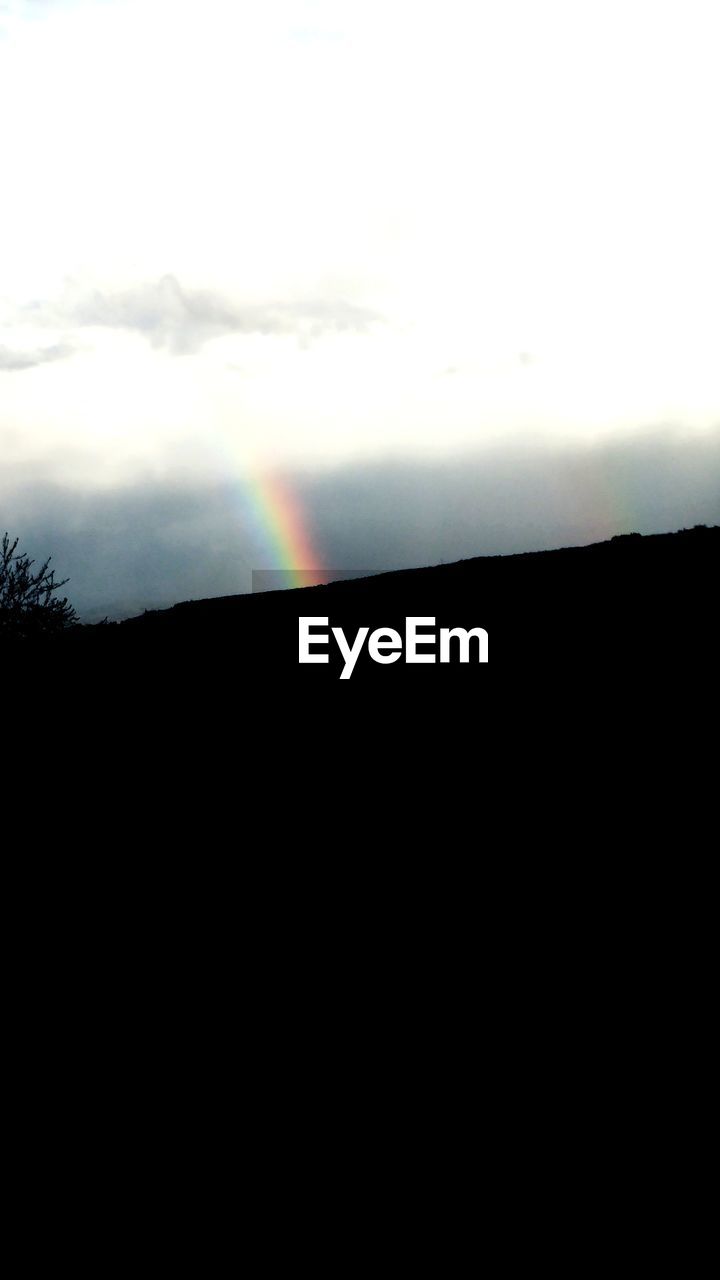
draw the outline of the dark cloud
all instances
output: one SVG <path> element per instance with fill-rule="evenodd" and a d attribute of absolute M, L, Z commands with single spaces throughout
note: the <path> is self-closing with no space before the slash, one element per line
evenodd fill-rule
<path fill-rule="evenodd" d="M 323 559 L 337 569 L 395 569 L 471 557 L 585 544 L 625 532 L 651 533 L 720 522 L 720 428 L 701 436 L 663 430 L 601 445 L 500 450 L 424 461 L 408 459 L 305 472 L 288 477 Z M 0 535 L 6 526 L 30 554 L 42 560 L 50 553 L 59 577 L 69 577 L 68 596 L 86 618 L 124 616 L 185 599 L 250 591 L 252 570 L 276 567 L 257 525 L 255 507 L 238 482 L 146 483 L 108 492 L 81 492 L 58 486 L 27 468 L 12 481 L 0 475 Z"/>
<path fill-rule="evenodd" d="M 376 313 L 343 300 L 312 299 L 304 301 L 239 304 L 215 291 L 184 289 L 173 275 L 166 275 L 159 280 L 116 291 L 80 291 L 75 287 L 69 287 L 60 302 L 51 306 L 39 305 L 26 309 L 26 315 L 47 322 L 129 330 L 143 335 L 155 346 L 179 355 L 195 352 L 213 338 L 234 334 L 289 334 L 308 339 L 331 333 L 366 333 L 380 318 Z"/>
<path fill-rule="evenodd" d="M 0 346 L 0 372 L 14 372 L 36 367 L 43 364 L 67 358 L 74 354 L 75 349 L 71 346 L 64 344 L 57 344 L 48 347 L 30 350 L 16 349 Z"/>

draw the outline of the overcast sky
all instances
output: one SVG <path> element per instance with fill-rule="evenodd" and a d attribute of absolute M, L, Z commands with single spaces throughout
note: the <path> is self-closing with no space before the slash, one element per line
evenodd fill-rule
<path fill-rule="evenodd" d="M 3 161 L 0 229 L 0 492 L 16 491 L 32 472 L 76 492 L 125 492 L 137 485 L 219 479 L 240 485 L 257 469 L 364 467 L 507 450 L 583 449 L 668 427 L 697 442 L 716 433 L 720 422 L 720 184 L 718 164 L 720 5 L 708 0 L 0 0 L 0 123 Z"/>

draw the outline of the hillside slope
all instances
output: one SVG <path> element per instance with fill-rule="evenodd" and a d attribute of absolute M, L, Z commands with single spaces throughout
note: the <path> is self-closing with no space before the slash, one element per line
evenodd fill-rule
<path fill-rule="evenodd" d="M 326 617 L 352 640 L 359 627 L 394 629 L 403 635 L 407 616 L 434 617 L 436 628 L 484 628 L 489 635 L 490 667 L 509 673 L 552 668 L 565 671 L 672 669 L 678 662 L 710 662 L 717 650 L 715 614 L 720 562 L 720 527 L 701 527 L 653 536 L 625 535 L 595 545 L 508 556 L 480 557 L 447 565 L 393 572 L 315 587 L 186 602 L 116 624 L 80 628 L 64 642 L 88 656 L 111 657 L 117 663 L 150 662 L 155 670 L 202 665 L 209 677 L 216 669 L 315 683 L 337 678 L 345 664 L 335 643 L 330 640 L 328 665 L 298 664 L 298 617 Z M 351 678 L 385 681 L 389 689 L 399 677 L 416 681 L 484 679 L 488 669 L 479 664 L 409 665 L 403 658 L 388 666 L 373 662 L 363 650 Z"/>

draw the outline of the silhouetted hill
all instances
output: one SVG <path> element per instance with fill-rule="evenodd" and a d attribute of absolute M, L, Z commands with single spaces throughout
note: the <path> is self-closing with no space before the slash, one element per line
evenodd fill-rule
<path fill-rule="evenodd" d="M 364 646 L 351 680 L 379 682 L 390 692 L 399 679 L 414 681 L 419 691 L 429 681 L 482 684 L 490 671 L 503 678 L 544 672 L 592 679 L 611 670 L 628 677 L 677 672 L 678 663 L 704 664 L 717 653 L 716 600 L 720 561 L 720 527 L 701 527 L 648 537 L 633 533 L 588 546 L 504 556 L 480 557 L 446 565 L 393 572 L 320 586 L 185 602 L 118 623 L 78 628 L 61 643 L 84 657 L 111 663 L 115 674 L 134 667 L 148 677 L 176 670 L 183 679 L 203 673 L 210 682 L 235 678 L 251 687 L 258 682 L 291 682 L 315 686 L 336 681 L 344 664 L 336 644 L 330 640 L 328 665 L 298 664 L 298 616 L 326 617 L 352 641 L 359 627 L 392 628 L 404 635 L 406 617 L 435 617 L 435 628 L 483 628 L 488 632 L 490 663 L 408 665 L 403 658 L 387 667 L 371 660 Z"/>

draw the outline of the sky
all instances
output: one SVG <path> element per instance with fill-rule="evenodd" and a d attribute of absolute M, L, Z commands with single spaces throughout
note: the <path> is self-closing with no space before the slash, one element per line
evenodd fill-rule
<path fill-rule="evenodd" d="M 591 542 L 610 512 L 660 532 L 663 519 L 720 521 L 720 236 L 718 0 L 108 0 L 0 0 L 0 113 L 3 159 L 0 211 L 0 507 L 31 546 L 40 529 L 59 554 L 88 609 L 117 604 L 122 532 L 152 493 L 155 511 L 174 510 L 169 526 L 148 517 L 135 562 L 143 600 L 246 588 L 246 566 L 268 567 L 274 553 L 250 511 L 249 495 L 278 473 L 292 490 L 324 563 L 353 569 L 379 557 L 387 568 L 509 548 L 534 549 L 564 535 Z M 567 509 L 574 509 L 573 473 L 604 476 L 602 509 L 565 525 L 548 498 L 548 475 L 562 475 Z M 188 532 L 172 503 L 192 493 L 199 504 L 185 579 L 162 558 L 185 547 Z M 481 493 L 502 472 L 507 502 L 490 523 L 460 480 L 471 473 Z M 678 479 L 675 506 L 652 505 L 651 481 L 672 454 Z M 608 458 L 626 457 L 632 502 L 607 494 Z M 421 506 L 393 478 L 405 474 L 423 478 Z M 352 493 L 359 506 L 344 522 L 337 495 Z"/>

